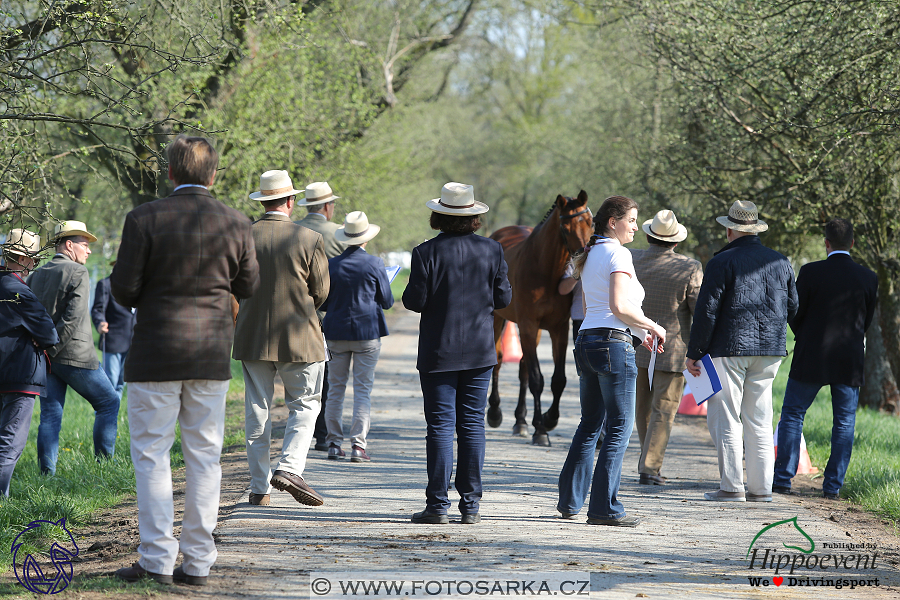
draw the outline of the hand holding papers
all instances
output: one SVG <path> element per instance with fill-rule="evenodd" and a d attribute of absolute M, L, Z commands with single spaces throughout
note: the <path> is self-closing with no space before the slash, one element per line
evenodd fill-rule
<path fill-rule="evenodd" d="M 693 376 L 687 369 L 683 371 L 686 382 L 690 389 L 698 406 L 723 389 L 710 355 L 704 355 L 696 364 L 700 369 L 700 376 Z"/>

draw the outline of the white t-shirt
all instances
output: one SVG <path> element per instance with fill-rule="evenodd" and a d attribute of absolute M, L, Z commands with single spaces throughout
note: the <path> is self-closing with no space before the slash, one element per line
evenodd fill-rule
<path fill-rule="evenodd" d="M 630 274 L 627 295 L 630 302 L 640 309 L 645 295 L 644 289 L 637 279 L 633 264 L 632 254 L 616 240 L 607 239 L 597 242 L 590 250 L 581 277 L 585 301 L 585 317 L 581 330 L 601 327 L 625 330 L 630 327 L 614 315 L 610 309 L 609 298 L 611 274 L 617 272 Z M 642 331 L 632 331 L 640 337 Z"/>

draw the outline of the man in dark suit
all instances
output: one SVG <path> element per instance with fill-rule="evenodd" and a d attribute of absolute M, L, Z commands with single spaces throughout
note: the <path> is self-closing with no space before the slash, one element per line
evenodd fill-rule
<path fill-rule="evenodd" d="M 217 555 L 212 533 L 217 521 L 221 476 L 220 457 L 224 431 L 225 396 L 231 376 L 230 353 L 233 337 L 231 294 L 240 299 L 251 297 L 259 285 L 259 272 L 249 218 L 221 203 L 209 193 L 218 165 L 218 154 L 207 139 L 180 135 L 167 148 L 169 177 L 176 186 L 171 196 L 141 205 L 127 214 L 117 261 L 110 279 L 112 296 L 123 306 L 138 308 L 134 336 L 125 365 L 125 381 L 129 384 L 128 407 L 132 457 L 136 475 L 140 536 L 139 561 L 115 574 L 128 582 L 148 578 L 164 583 L 178 582 L 203 586 Z M 182 449 L 186 466 L 185 506 L 180 543 L 173 535 L 174 512 L 169 451 L 174 440 L 176 423 L 180 424 Z M 183 566 L 174 568 L 179 548 L 184 556 Z"/>
<path fill-rule="evenodd" d="M 864 379 L 864 349 L 865 333 L 872 321 L 877 299 L 878 280 L 875 273 L 853 261 L 849 254 L 854 242 L 852 223 L 845 219 L 833 219 L 825 225 L 826 260 L 809 263 L 801 268 L 796 283 L 799 296 L 799 310 L 790 324 L 796 339 L 793 360 L 786 388 L 778 434 L 778 450 L 774 469 L 773 491 L 787 495 L 798 466 L 802 428 L 805 415 L 822 385 L 830 385 L 832 398 L 833 421 L 831 454 L 824 473 L 823 496 L 837 500 L 851 456 L 859 391 Z"/>
<path fill-rule="evenodd" d="M 103 354 L 102 368 L 115 388 L 120 400 L 124 389 L 124 365 L 131 343 L 134 326 L 134 309 L 123 307 L 111 296 L 109 276 L 97 282 L 95 289 L 95 296 L 91 311 L 91 317 L 94 325 L 100 335 L 100 348 Z"/>

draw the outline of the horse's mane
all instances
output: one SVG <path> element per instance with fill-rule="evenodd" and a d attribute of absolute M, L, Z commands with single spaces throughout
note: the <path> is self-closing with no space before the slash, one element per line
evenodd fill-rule
<path fill-rule="evenodd" d="M 550 208 L 547 212 L 542 219 L 539 224 L 540 225 L 544 224 L 548 219 L 556 207 L 556 202 L 554 201 Z"/>

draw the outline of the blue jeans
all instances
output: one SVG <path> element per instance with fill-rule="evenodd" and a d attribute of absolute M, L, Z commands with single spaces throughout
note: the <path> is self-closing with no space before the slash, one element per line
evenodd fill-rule
<path fill-rule="evenodd" d="M 789 378 L 786 387 L 783 406 L 778 429 L 778 450 L 775 464 L 773 485 L 790 487 L 792 478 L 796 475 L 800 452 L 800 441 L 805 415 L 822 385 L 805 383 Z M 831 453 L 824 473 L 823 492 L 836 495 L 842 486 L 851 456 L 853 443 L 856 411 L 858 404 L 859 388 L 840 384 L 831 384 L 833 423 L 831 442 Z"/>
<path fill-rule="evenodd" d="M 0 394 L 0 496 L 9 496 L 10 482 L 16 465 L 22 453 L 27 441 L 35 399 L 33 395 L 17 392 Z"/>
<path fill-rule="evenodd" d="M 103 352 L 103 369 L 109 378 L 120 400 L 121 400 L 124 387 L 124 363 L 129 351 L 121 353 Z"/>
<path fill-rule="evenodd" d="M 610 338 L 608 334 L 582 329 L 575 345 L 576 366 L 579 370 L 582 417 L 574 436 L 564 465 L 559 478 L 559 501 L 556 509 L 563 513 L 577 514 L 583 505 L 589 489 L 591 494 L 587 515 L 592 518 L 617 519 L 626 516 L 625 509 L 617 498 L 624 456 L 634 426 L 637 370 L 635 362 L 635 349 L 631 343 Z M 605 419 L 607 429 L 592 476 L 596 443 Z"/>
<path fill-rule="evenodd" d="M 481 478 L 485 453 L 485 413 L 488 388 L 494 366 L 489 366 L 471 370 L 433 373 L 420 373 L 420 381 L 424 399 L 424 407 L 427 426 L 426 447 L 428 483 L 426 489 L 426 510 L 431 513 L 446 514 L 449 508 L 448 489 L 453 468 L 453 438 L 455 429 L 458 440 L 458 452 L 455 485 L 460 496 L 459 509 L 462 514 L 478 513 L 482 490 Z"/>
<path fill-rule="evenodd" d="M 108 377 L 102 369 L 88 369 L 53 363 L 47 378 L 47 391 L 40 401 L 41 409 L 37 440 L 37 452 L 41 473 L 48 474 L 55 474 L 66 391 L 69 386 L 88 401 L 95 410 L 95 419 L 93 431 L 94 452 L 97 457 L 113 457 L 117 431 L 117 423 L 120 401 Z"/>

